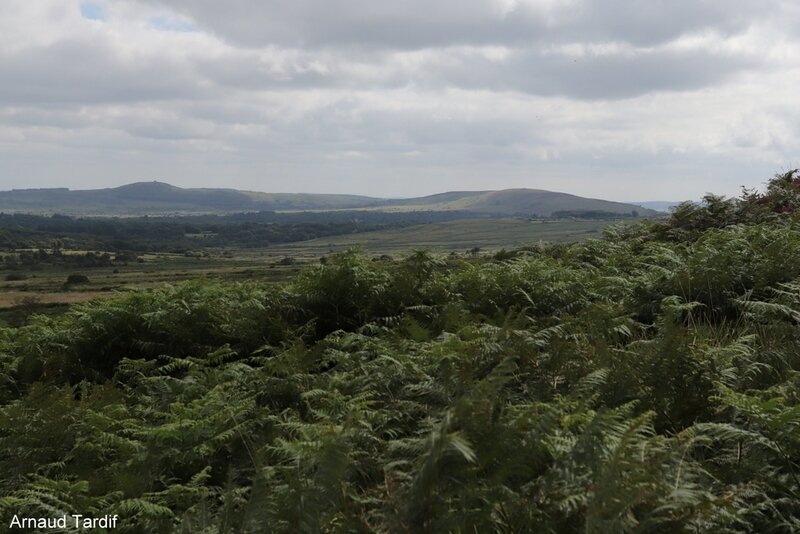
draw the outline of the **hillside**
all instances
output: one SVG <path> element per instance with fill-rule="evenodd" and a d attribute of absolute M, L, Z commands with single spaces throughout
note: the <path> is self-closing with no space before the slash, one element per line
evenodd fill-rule
<path fill-rule="evenodd" d="M 383 199 L 354 195 L 293 193 L 264 193 L 229 189 L 181 188 L 160 182 L 140 182 L 119 187 L 94 190 L 44 189 L 15 190 L 0 192 L 0 211 L 97 215 L 122 215 L 188 213 L 224 213 L 250 211 L 294 211 L 309 210 L 322 211 L 364 209 L 383 211 L 462 211 L 480 216 L 538 215 L 550 216 L 558 212 L 594 211 L 628 215 L 635 212 L 642 216 L 654 216 L 658 213 L 634 205 L 580 197 L 568 194 L 532 189 L 515 189 L 496 191 L 474 191 L 450 192 L 417 198 L 401 199 Z"/>
<path fill-rule="evenodd" d="M 376 204 L 379 199 L 353 195 L 260 193 L 230 189 L 181 188 L 160 182 L 139 182 L 118 187 L 94 190 L 70 190 L 65 188 L 16 190 L 0 192 L 0 210 L 32 212 L 58 212 L 72 214 L 94 214 L 123 215 L 140 214 L 236 212 L 249 211 L 272 211 L 306 209 L 335 209 L 364 207 Z"/>
<path fill-rule="evenodd" d="M 411 199 L 389 201 L 384 205 L 391 208 L 438 210 L 457 210 L 478 213 L 500 215 L 534 215 L 548 217 L 563 211 L 597 211 L 628 215 L 635 211 L 642 215 L 655 215 L 653 211 L 636 205 L 582 197 L 565 193 L 534 189 L 508 189 L 499 191 L 453 192 Z"/>

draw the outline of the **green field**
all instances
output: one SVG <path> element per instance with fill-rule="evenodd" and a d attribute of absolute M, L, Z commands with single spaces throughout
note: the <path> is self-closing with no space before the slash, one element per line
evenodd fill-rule
<path fill-rule="evenodd" d="M 542 242 L 573 242 L 600 235 L 602 228 L 612 223 L 608 221 L 530 221 L 519 219 L 469 219 L 456 221 L 424 224 L 402 228 L 329 237 L 258 249 L 207 250 L 202 255 L 190 256 L 169 253 L 143 254 L 140 261 L 123 266 L 110 266 L 87 268 L 64 266 L 38 266 L 34 269 L 18 271 L 0 271 L 0 322 L 13 324 L 21 314 L 63 312 L 68 305 L 97 298 L 106 298 L 121 292 L 202 278 L 232 281 L 254 280 L 278 282 L 287 280 L 305 264 L 316 261 L 324 255 L 358 246 L 369 254 L 391 253 L 401 255 L 415 249 L 430 249 L 435 251 L 464 253 L 477 247 L 484 253 Z M 67 276 L 78 273 L 89 277 L 87 284 L 65 285 Z M 5 277 L 13 272 L 25 275 L 25 280 L 6 281 Z"/>
<path fill-rule="evenodd" d="M 288 254 L 295 252 L 306 254 L 323 253 L 327 251 L 341 251 L 353 246 L 359 246 L 370 252 L 401 252 L 416 249 L 431 249 L 443 251 L 462 251 L 476 247 L 489 251 L 534 244 L 541 241 L 554 242 L 573 242 L 592 237 L 600 237 L 602 229 L 614 221 L 531 221 L 520 219 L 467 219 L 461 220 L 417 225 L 403 228 L 323 238 L 280 246 L 275 248 Z"/>
<path fill-rule="evenodd" d="M 66 310 L 69 305 L 99 298 L 107 298 L 126 291 L 156 287 L 165 284 L 201 279 L 233 281 L 253 280 L 273 282 L 285 281 L 300 269 L 300 264 L 286 265 L 279 264 L 283 257 L 261 251 L 243 251 L 225 255 L 216 254 L 200 257 L 188 257 L 178 254 L 144 254 L 141 262 L 119 267 L 78 268 L 63 266 L 46 266 L 26 271 L 13 271 L 24 275 L 27 279 L 9 281 L 4 279 L 12 271 L 0 271 L 0 325 L 15 325 L 32 313 L 58 314 Z M 67 277 L 72 274 L 82 274 L 88 277 L 88 282 L 79 284 L 66 284 Z"/>

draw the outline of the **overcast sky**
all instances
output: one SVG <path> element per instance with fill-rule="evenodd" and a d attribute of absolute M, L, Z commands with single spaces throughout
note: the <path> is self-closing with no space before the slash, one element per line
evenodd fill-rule
<path fill-rule="evenodd" d="M 183 187 L 226 187 L 275 192 L 336 192 L 388 196 L 412 196 L 459 189 L 541 188 L 615 200 L 676 200 L 699 197 L 708 191 L 735 196 L 740 186 L 757 187 L 777 172 L 800 165 L 800 3 L 787 0 L 237 0 L 0 0 L 0 189 L 36 187 L 97 188 L 158 179 Z"/>

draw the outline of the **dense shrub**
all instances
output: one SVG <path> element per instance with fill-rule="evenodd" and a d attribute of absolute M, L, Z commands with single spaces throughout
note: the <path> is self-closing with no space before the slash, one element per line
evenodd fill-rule
<path fill-rule="evenodd" d="M 84 284 L 89 282 L 89 278 L 85 275 L 79 274 L 69 274 L 65 283 L 70 284 Z"/>

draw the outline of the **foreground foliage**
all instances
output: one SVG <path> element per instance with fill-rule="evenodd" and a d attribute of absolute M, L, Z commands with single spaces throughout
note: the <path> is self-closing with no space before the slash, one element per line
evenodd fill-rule
<path fill-rule="evenodd" d="M 542 246 L 475 262 L 441 259 L 421 251 L 393 264 L 374 263 L 351 251 L 308 269 L 287 285 L 188 283 L 77 306 L 60 318 L 37 317 L 28 327 L 0 331 L 0 515 L 120 514 L 124 532 L 250 532 L 793 532 L 800 529 L 800 328 L 800 226 L 785 203 L 771 209 L 766 197 L 747 198 L 722 210 L 713 197 L 702 206 L 682 206 L 669 221 L 610 230 L 604 239 L 576 245 Z"/>

